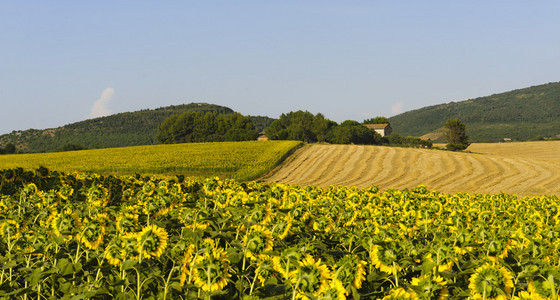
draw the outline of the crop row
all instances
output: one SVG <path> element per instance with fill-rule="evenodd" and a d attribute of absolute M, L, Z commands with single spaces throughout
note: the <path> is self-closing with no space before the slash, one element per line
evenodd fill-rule
<path fill-rule="evenodd" d="M 196 180 L 181 177 L 171 180 L 137 176 L 123 177 L 55 173 L 42 168 L 35 171 L 7 170 L 0 172 L 0 297 L 43 299 L 65 298 L 172 299 L 347 299 L 557 299 L 560 285 L 560 215 L 558 197 L 552 196 L 518 198 L 514 195 L 448 194 L 431 191 L 422 186 L 412 190 L 389 190 L 382 192 L 375 188 L 293 186 L 282 184 L 241 183 L 215 178 Z"/>

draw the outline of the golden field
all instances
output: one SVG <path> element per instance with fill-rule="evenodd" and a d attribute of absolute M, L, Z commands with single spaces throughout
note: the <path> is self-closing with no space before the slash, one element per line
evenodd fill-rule
<path fill-rule="evenodd" d="M 454 152 L 431 149 L 419 149 L 378 146 L 338 145 L 311 145 L 300 149 L 279 168 L 263 179 L 267 182 L 278 182 L 302 185 L 315 185 L 325 187 L 331 185 L 341 185 L 354 186 L 362 188 L 375 185 L 382 189 L 394 188 L 399 189 L 411 189 L 421 185 L 447 193 L 489 193 L 494 194 L 503 192 L 525 196 L 560 194 L 560 141 L 544 141 L 542 142 L 531 142 L 491 144 L 473 144 L 467 148 L 468 152 Z"/>
<path fill-rule="evenodd" d="M 80 172 L 109 173 L 123 174 L 130 173 L 144 173 L 157 174 L 178 173 L 190 176 L 199 176 L 203 177 L 217 175 L 244 180 L 256 178 L 274 167 L 293 149 L 298 146 L 301 142 L 289 141 L 270 141 L 266 142 L 251 141 L 247 142 L 193 143 L 183 144 L 140 146 L 119 148 L 96 149 L 64 152 L 28 154 L 0 155 L 0 170 L 17 168 L 34 169 L 42 166 L 52 170 L 68 172 L 76 171 Z"/>

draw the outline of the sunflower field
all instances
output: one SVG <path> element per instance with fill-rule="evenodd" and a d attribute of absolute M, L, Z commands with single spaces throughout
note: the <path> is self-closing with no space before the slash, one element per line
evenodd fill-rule
<path fill-rule="evenodd" d="M 557 299 L 560 288 L 560 220 L 559 199 L 555 196 L 517 198 L 514 194 L 445 194 L 420 186 L 412 190 L 380 190 L 376 188 L 294 186 L 283 184 L 265 184 L 216 178 L 192 179 L 181 176 L 167 180 L 146 176 L 105 176 L 90 174 L 52 172 L 44 168 L 31 171 L 16 169 L 0 170 L 0 298 L 9 299 L 453 299 Z"/>
<path fill-rule="evenodd" d="M 4 169 L 17 168 L 34 169 L 42 166 L 54 170 L 69 172 L 77 171 L 109 174 L 123 174 L 146 173 L 159 174 L 178 173 L 202 177 L 207 177 L 217 174 L 223 177 L 229 177 L 241 181 L 254 179 L 269 171 L 281 162 L 295 149 L 303 144 L 298 141 L 246 141 L 242 142 L 187 143 L 175 144 L 153 145 L 60 152 L 5 155 L 0 155 L 0 165 Z"/>

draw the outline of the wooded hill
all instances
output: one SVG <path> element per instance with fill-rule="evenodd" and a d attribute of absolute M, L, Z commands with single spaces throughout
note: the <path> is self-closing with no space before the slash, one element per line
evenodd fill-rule
<path fill-rule="evenodd" d="M 173 115 L 189 111 L 214 112 L 220 114 L 233 114 L 233 110 L 227 107 L 203 103 L 191 103 L 189 104 L 163 107 L 132 112 L 128 112 L 77 122 L 53 129 L 16 131 L 0 136 L 0 145 L 14 144 L 20 152 L 45 152 L 60 151 L 67 145 L 77 145 L 87 148 L 104 148 L 159 144 L 157 139 L 158 127 L 165 119 Z M 266 117 L 250 117 L 257 131 L 261 131 L 270 125 L 274 119 Z"/>
<path fill-rule="evenodd" d="M 506 139 L 521 141 L 558 137 L 560 133 L 560 81 L 511 91 L 459 102 L 454 102 L 426 107 L 416 110 L 406 112 L 389 118 L 394 132 L 404 136 L 422 136 L 434 132 L 430 137 L 437 137 L 446 120 L 457 118 L 466 124 L 466 129 L 470 142 L 502 141 Z"/>

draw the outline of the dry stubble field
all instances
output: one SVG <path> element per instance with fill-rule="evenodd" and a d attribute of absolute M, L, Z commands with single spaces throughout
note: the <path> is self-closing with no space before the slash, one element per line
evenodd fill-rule
<path fill-rule="evenodd" d="M 466 192 L 471 193 L 509 193 L 521 196 L 560 195 L 560 141 L 540 142 L 507 143 L 497 144 L 472 144 L 467 150 L 471 153 L 461 153 L 431 149 L 419 149 L 378 146 L 338 145 L 310 145 L 300 149 L 280 167 L 264 178 L 264 182 L 278 182 L 302 185 L 316 185 L 325 187 L 331 185 L 342 185 L 364 187 L 375 185 L 384 190 L 390 188 L 413 188 L 423 184 L 430 189 L 448 193 Z"/>

